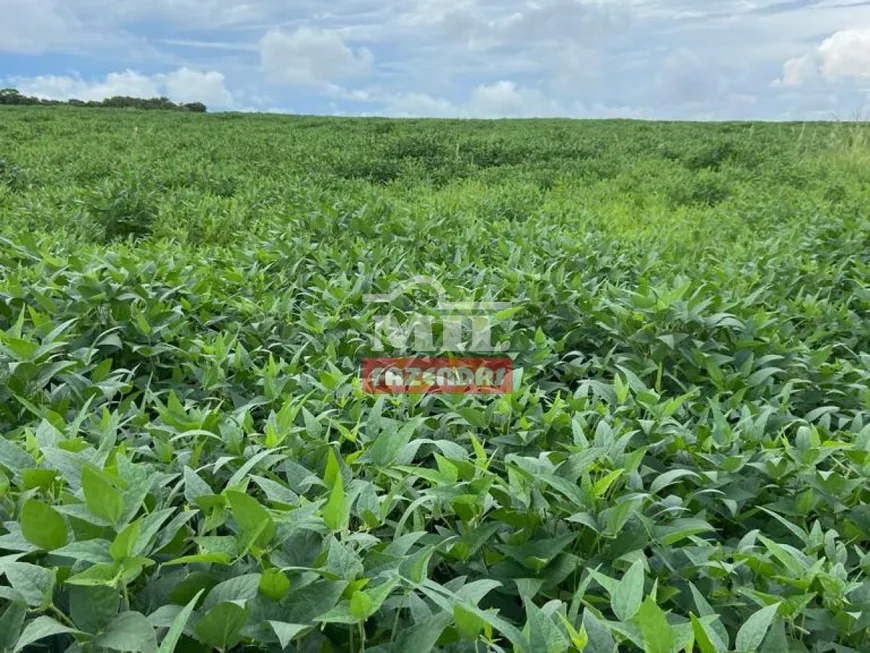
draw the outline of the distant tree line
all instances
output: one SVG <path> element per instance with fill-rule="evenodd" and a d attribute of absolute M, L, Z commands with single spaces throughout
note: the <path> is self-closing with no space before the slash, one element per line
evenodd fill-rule
<path fill-rule="evenodd" d="M 59 105 L 98 108 L 133 108 L 147 110 L 170 110 L 203 113 L 207 111 L 206 105 L 200 102 L 188 103 L 175 103 L 165 97 L 153 98 L 140 98 L 125 96 L 114 96 L 101 101 L 86 101 L 71 99 L 67 101 L 42 99 L 37 97 L 23 95 L 16 89 L 7 88 L 0 90 L 0 105 L 41 105 L 48 106 Z"/>

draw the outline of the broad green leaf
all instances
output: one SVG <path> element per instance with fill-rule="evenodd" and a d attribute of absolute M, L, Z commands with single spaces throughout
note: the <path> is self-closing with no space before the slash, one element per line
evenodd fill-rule
<path fill-rule="evenodd" d="M 236 645 L 241 639 L 240 632 L 248 620 L 248 610 L 232 602 L 225 602 L 217 605 L 195 623 L 195 631 L 201 643 L 224 651 Z"/>
<path fill-rule="evenodd" d="M 328 572 L 327 576 L 353 581 L 364 574 L 364 566 L 362 561 L 359 557 L 350 547 L 339 542 L 336 538 L 332 537 L 329 541 L 329 545 L 327 557 L 322 571 Z"/>
<path fill-rule="evenodd" d="M 257 598 L 261 574 L 257 573 L 251 573 L 230 578 L 215 585 L 207 595 L 202 605 L 202 610 L 207 612 L 221 603 L 234 601 L 246 602 Z"/>
<path fill-rule="evenodd" d="M 685 469 L 673 469 L 656 476 L 653 480 L 650 486 L 650 493 L 657 494 L 663 489 L 673 484 L 682 478 L 689 477 L 698 478 L 698 475 L 693 471 Z"/>
<path fill-rule="evenodd" d="M 477 640 L 484 628 L 485 622 L 478 614 L 465 608 L 464 606 L 458 604 L 453 606 L 453 620 L 456 627 L 463 639 L 474 641 Z"/>
<path fill-rule="evenodd" d="M 94 564 L 107 563 L 111 563 L 113 560 L 109 552 L 111 542 L 97 538 L 97 539 L 82 541 L 75 541 L 59 549 L 53 551 L 53 556 L 60 556 L 73 559 L 72 560 L 89 562 Z"/>
<path fill-rule="evenodd" d="M 591 573 L 592 578 L 606 590 L 611 597 L 615 594 L 619 587 L 620 582 L 601 573 L 596 570 L 592 570 Z"/>
<path fill-rule="evenodd" d="M 134 540 L 132 551 L 127 555 L 146 555 L 152 551 L 154 544 L 160 535 L 169 535 L 168 530 L 170 529 L 163 530 L 163 525 L 176 511 L 173 507 L 153 512 L 149 514 L 140 520 L 140 531 L 138 536 Z M 175 517 L 184 517 L 185 513 L 182 512 Z M 169 524 L 174 527 L 173 522 Z"/>
<path fill-rule="evenodd" d="M 614 482 L 624 473 L 624 469 L 618 469 L 612 471 L 594 484 L 593 489 L 593 493 L 596 498 L 602 497 L 609 489 Z"/>
<path fill-rule="evenodd" d="M 329 528 L 334 531 L 339 531 L 343 529 L 347 526 L 349 517 L 349 507 L 342 477 L 338 474 L 329 496 L 329 500 L 323 510 L 323 515 L 324 521 Z"/>
<path fill-rule="evenodd" d="M 720 638 L 716 631 L 696 617 L 693 613 L 690 616 L 696 643 L 700 649 L 701 653 L 727 653 L 728 647 Z"/>
<path fill-rule="evenodd" d="M 22 480 L 25 488 L 30 489 L 38 488 L 46 492 L 48 492 L 58 475 L 57 471 L 49 469 L 37 468 L 39 469 L 21 469 Z"/>
<path fill-rule="evenodd" d="M 348 581 L 338 580 L 340 581 L 318 581 L 291 592 L 282 602 L 282 608 L 286 609 L 285 613 L 282 609 L 282 617 L 286 618 L 289 623 L 300 623 L 312 621 L 327 613 L 334 607 L 348 587 Z"/>
<path fill-rule="evenodd" d="M 456 590 L 456 595 L 462 599 L 476 605 L 488 594 L 495 589 L 502 586 L 501 582 L 490 579 L 482 579 L 465 584 L 460 588 Z"/>
<path fill-rule="evenodd" d="M 443 631 L 452 622 L 452 615 L 447 612 L 440 612 L 402 631 L 397 640 L 396 651 L 412 651 L 416 653 L 431 653 Z"/>
<path fill-rule="evenodd" d="M 767 632 L 777 613 L 780 603 L 767 606 L 759 610 L 749 617 L 737 633 L 735 644 L 735 648 L 738 653 L 754 653 L 759 650 Z"/>
<path fill-rule="evenodd" d="M 683 519 L 678 519 L 665 526 L 657 527 L 655 531 L 656 538 L 661 545 L 666 546 L 670 546 L 678 542 L 691 536 L 711 531 L 715 531 L 715 528 L 706 521 L 696 518 L 687 518 Z"/>
<path fill-rule="evenodd" d="M 126 585 L 136 580 L 145 568 L 153 565 L 156 563 L 149 558 L 139 556 L 126 558 L 117 563 L 120 573 L 120 584 Z"/>
<path fill-rule="evenodd" d="M 175 618 L 159 646 L 158 653 L 174 653 L 177 644 L 193 612 L 198 601 L 205 590 L 200 590 L 181 611 Z"/>
<path fill-rule="evenodd" d="M 579 651 L 583 651 L 587 646 L 589 642 L 589 638 L 585 626 L 581 626 L 579 632 L 562 612 L 558 612 L 557 615 L 558 615 L 570 638 L 572 646 Z"/>
<path fill-rule="evenodd" d="M 350 601 L 342 601 L 327 612 L 316 617 L 316 620 L 324 624 L 344 624 L 349 626 L 358 625 L 361 621 L 350 612 Z"/>
<path fill-rule="evenodd" d="M 788 570 L 792 574 L 796 577 L 800 577 L 807 572 L 809 565 L 801 560 L 804 556 L 801 552 L 795 550 L 793 554 L 787 546 L 779 544 L 764 536 L 759 534 L 758 538 L 770 551 Z"/>
<path fill-rule="evenodd" d="M 5 574 L 7 580 L 11 586 L 27 603 L 32 608 L 45 608 L 50 604 L 56 580 L 56 573 L 54 569 L 41 567 L 33 564 L 15 561 L 5 561 L 0 564 L 0 574 Z"/>
<path fill-rule="evenodd" d="M 373 611 L 373 600 L 366 592 L 357 590 L 351 596 L 349 609 L 352 616 L 359 620 L 364 620 L 368 618 Z"/>
<path fill-rule="evenodd" d="M 196 554 L 180 557 L 163 563 L 163 567 L 194 563 L 212 563 L 224 565 L 229 565 L 234 557 L 227 553 L 221 552 L 214 552 L 212 553 Z"/>
<path fill-rule="evenodd" d="M 268 450 L 264 450 L 254 455 L 243 464 L 229 480 L 226 487 L 230 489 L 235 488 L 248 476 L 249 472 L 253 469 L 264 459 L 269 456 L 275 457 L 275 452 Z M 283 459 L 283 456 L 278 457 Z"/>
<path fill-rule="evenodd" d="M 105 477 L 105 473 L 97 472 L 87 465 L 82 468 L 81 481 L 87 507 L 93 514 L 106 520 L 113 524 L 117 524 L 124 511 L 124 502 L 122 496 Z"/>
<path fill-rule="evenodd" d="M 634 562 L 611 594 L 611 605 L 615 615 L 622 621 L 627 621 L 636 614 L 643 600 L 644 579 L 644 564 L 639 560 Z"/>
<path fill-rule="evenodd" d="M 27 606 L 21 603 L 16 602 L 8 604 L 0 619 L 0 651 L 12 650 L 21 635 L 22 630 L 27 613 Z"/>
<path fill-rule="evenodd" d="M 200 477 L 194 470 L 186 466 L 183 472 L 185 486 L 184 493 L 185 498 L 189 504 L 193 504 L 197 498 L 204 496 L 208 496 L 213 494 L 211 487 L 204 481 Z"/>
<path fill-rule="evenodd" d="M 635 618 L 640 628 L 644 646 L 644 653 L 671 653 L 671 649 L 676 639 L 676 634 L 673 627 L 669 625 L 666 615 L 650 595 L 642 604 Z"/>
<path fill-rule="evenodd" d="M 334 486 L 337 476 L 341 475 L 341 469 L 334 448 L 329 448 L 327 456 L 327 462 L 324 477 L 324 482 L 327 488 L 331 490 Z"/>
<path fill-rule="evenodd" d="M 268 622 L 279 641 L 282 649 L 286 649 L 295 637 L 296 638 L 300 633 L 312 628 L 308 625 L 293 624 L 272 620 Z"/>
<path fill-rule="evenodd" d="M 0 439 L 0 464 L 6 467 L 14 473 L 18 473 L 23 469 L 32 468 L 36 468 L 37 464 L 33 457 L 28 454 L 11 440 L 4 437 Z"/>
<path fill-rule="evenodd" d="M 537 606 L 531 601 L 527 601 L 525 607 L 527 623 L 523 633 L 528 635 L 529 646 L 531 651 L 545 651 L 549 653 L 565 653 L 570 646 L 568 641 L 553 621 Z"/>
<path fill-rule="evenodd" d="M 256 499 L 240 492 L 228 490 L 224 492 L 230 504 L 233 516 L 244 534 L 258 532 L 256 540 L 259 546 L 264 547 L 271 541 L 275 534 L 276 528 L 274 521 L 270 514 Z"/>
<path fill-rule="evenodd" d="M 421 548 L 413 554 L 404 558 L 399 565 L 399 572 L 401 575 L 415 583 L 421 583 L 425 580 L 428 570 L 429 564 L 435 550 L 433 546 Z"/>
<path fill-rule="evenodd" d="M 199 571 L 193 571 L 182 580 L 175 585 L 169 595 L 170 600 L 174 603 L 180 605 L 185 605 L 196 596 L 208 592 L 219 583 L 218 577 L 215 573 L 211 573 Z"/>
<path fill-rule="evenodd" d="M 608 536 L 615 537 L 620 533 L 636 509 L 637 503 L 635 500 L 624 500 L 605 511 L 604 523 L 606 524 Z"/>
<path fill-rule="evenodd" d="M 390 595 L 392 591 L 400 582 L 400 578 L 394 577 L 375 586 L 368 588 L 367 592 L 372 601 L 370 614 L 372 614 L 381 608 L 381 607 Z"/>
<path fill-rule="evenodd" d="M 93 586 L 113 586 L 117 581 L 120 576 L 121 571 L 117 564 L 97 564 L 79 573 L 72 576 L 64 582 L 70 585 Z"/>
<path fill-rule="evenodd" d="M 388 428 L 381 432 L 367 452 L 373 464 L 380 466 L 386 466 L 392 464 L 417 431 L 424 420 L 419 417 L 415 417 L 397 429 Z"/>
<path fill-rule="evenodd" d="M 139 653 L 155 653 L 157 649 L 157 642 L 154 630 L 147 618 L 139 612 L 122 612 L 108 626 L 105 631 L 94 640 L 94 645 L 118 651 L 133 651 Z"/>
<path fill-rule="evenodd" d="M 471 407 L 464 408 L 461 408 L 456 411 L 470 426 L 477 428 L 485 428 L 487 421 L 485 412 L 479 409 Z"/>
<path fill-rule="evenodd" d="M 702 618 L 706 617 L 717 616 L 715 611 L 694 584 L 689 583 L 689 585 L 698 613 Z M 727 650 L 730 640 L 727 630 L 720 620 L 717 617 L 710 626 L 718 636 L 719 640 L 723 643 Z"/>
<path fill-rule="evenodd" d="M 69 596 L 70 616 L 77 627 L 84 631 L 92 633 L 102 632 L 117 616 L 121 600 L 120 594 L 115 588 L 103 586 L 92 586 L 72 585 L 69 589 Z"/>
<path fill-rule="evenodd" d="M 52 507 L 34 499 L 28 499 L 22 507 L 20 519 L 22 533 L 27 540 L 40 548 L 50 551 L 63 547 L 66 543 L 68 535 L 66 524 L 62 516 Z"/>
<path fill-rule="evenodd" d="M 132 555 L 133 551 L 141 530 L 141 521 L 138 520 L 131 523 L 123 529 L 116 537 L 109 549 L 110 554 L 114 560 L 119 561 Z"/>
<path fill-rule="evenodd" d="M 76 635 L 87 637 L 87 634 L 62 624 L 50 617 L 44 616 L 40 616 L 27 624 L 17 642 L 14 653 L 24 650 L 27 647 L 45 638 L 57 635 L 67 634 Z"/>
<path fill-rule="evenodd" d="M 747 378 L 746 382 L 751 388 L 762 384 L 773 375 L 784 372 L 783 370 L 778 368 L 764 368 L 753 373 Z"/>
<path fill-rule="evenodd" d="M 776 619 L 770 627 L 760 650 L 763 653 L 777 653 L 780 651 L 788 650 L 789 645 L 784 623 L 783 619 Z"/>

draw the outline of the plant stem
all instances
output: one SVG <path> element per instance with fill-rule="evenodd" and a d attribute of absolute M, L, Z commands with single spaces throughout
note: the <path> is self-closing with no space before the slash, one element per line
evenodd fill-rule
<path fill-rule="evenodd" d="M 68 626 L 77 630 L 75 624 L 60 610 L 53 604 L 50 607 L 51 612 L 61 621 L 65 623 Z"/>
<path fill-rule="evenodd" d="M 398 607 L 397 608 L 392 630 L 390 641 L 392 643 L 394 643 L 397 632 L 401 611 L 406 595 L 403 595 Z"/>

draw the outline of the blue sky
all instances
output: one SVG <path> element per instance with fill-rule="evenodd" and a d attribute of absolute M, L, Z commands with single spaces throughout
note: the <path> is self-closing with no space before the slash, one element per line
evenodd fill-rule
<path fill-rule="evenodd" d="M 572 116 L 689 119 L 845 119 L 864 113 L 870 89 L 870 2 L 847 0 L 535 0 L 335 0 L 331 2 L 246 0 L 0 0 L 0 82 L 29 94 L 53 98 L 98 99 L 112 95 L 167 96 L 178 101 L 204 101 L 211 110 L 264 111 L 351 115 L 478 117 Z"/>

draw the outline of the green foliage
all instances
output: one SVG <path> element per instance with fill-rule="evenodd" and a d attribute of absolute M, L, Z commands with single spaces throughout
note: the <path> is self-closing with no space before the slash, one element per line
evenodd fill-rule
<path fill-rule="evenodd" d="M 97 187 L 90 195 L 88 202 L 89 209 L 97 224 L 101 226 L 104 232 L 104 240 L 108 242 L 130 238 L 137 239 L 151 235 L 152 224 L 156 216 L 154 193 L 137 186 L 135 181 L 131 184 L 108 182 Z"/>
<path fill-rule="evenodd" d="M 870 649 L 870 321 L 870 258 L 866 153 L 840 126 L 359 120 L 3 107 L 0 187 L 0 362 L 0 651 L 373 651 L 659 652 L 863 651 Z M 363 296 L 389 292 L 414 275 L 436 276 L 452 301 L 514 301 L 517 306 L 494 317 L 493 335 L 515 361 L 513 395 L 369 397 L 359 382 L 360 359 L 371 354 L 375 309 Z M 395 302 L 398 318 L 435 299 L 421 288 Z"/>
<path fill-rule="evenodd" d="M 49 551 L 63 546 L 67 540 L 67 527 L 61 515 L 53 507 L 34 499 L 28 499 L 22 507 L 19 520 L 23 536 L 33 544 Z"/>
<path fill-rule="evenodd" d="M 66 101 L 41 99 L 37 97 L 23 95 L 16 89 L 7 88 L 0 90 L 0 105 L 37 105 L 50 106 L 65 105 L 77 107 L 98 108 L 130 108 L 146 110 L 164 110 L 187 111 L 198 113 L 203 113 L 207 111 L 207 107 L 202 103 L 198 102 L 190 103 L 174 103 L 164 97 L 147 99 L 127 96 L 114 96 L 101 101 L 84 101 L 73 99 Z"/>

